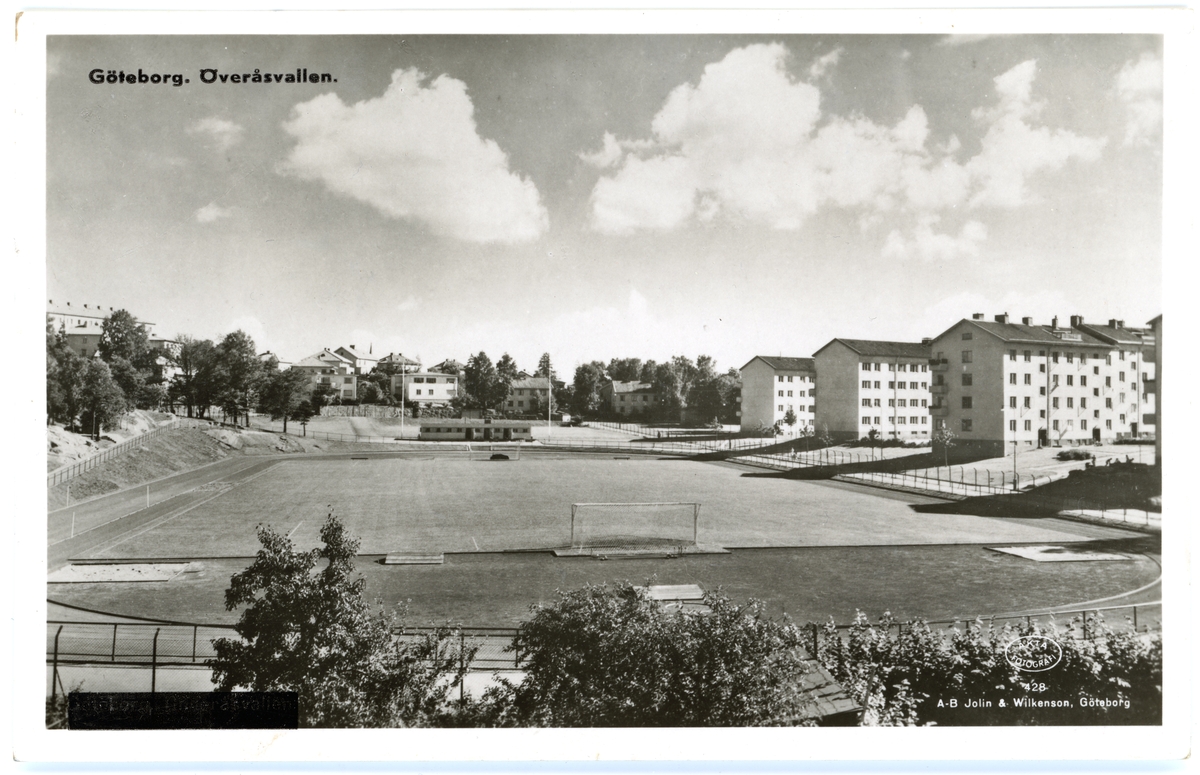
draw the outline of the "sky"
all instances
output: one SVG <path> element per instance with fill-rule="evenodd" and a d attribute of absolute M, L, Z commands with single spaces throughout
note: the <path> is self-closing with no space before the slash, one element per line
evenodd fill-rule
<path fill-rule="evenodd" d="M 969 314 L 1124 320 L 1139 326 L 1162 311 L 1162 40 L 1150 35 L 956 36 L 723 35 L 499 36 L 48 37 L 47 46 L 47 298 L 127 309 L 164 335 L 215 338 L 239 328 L 287 362 L 342 345 L 419 357 L 426 365 L 486 350 L 493 361 L 506 351 L 531 372 L 546 351 L 561 374 L 589 360 L 712 355 L 723 370 L 758 355 L 809 356 L 833 337 L 913 341 L 938 334 Z M 336 83 L 202 83 L 201 68 L 228 74 L 330 73 Z M 184 85 L 90 83 L 95 69 L 183 75 Z"/>

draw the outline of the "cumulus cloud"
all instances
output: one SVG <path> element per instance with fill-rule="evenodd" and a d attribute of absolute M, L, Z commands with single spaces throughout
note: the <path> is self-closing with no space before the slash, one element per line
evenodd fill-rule
<path fill-rule="evenodd" d="M 219 219 L 232 216 L 232 210 L 221 207 L 214 201 L 198 209 L 195 213 L 195 218 L 198 223 L 211 223 Z"/>
<path fill-rule="evenodd" d="M 234 319 L 223 328 L 221 336 L 239 330 L 247 334 L 254 341 L 256 352 L 261 353 L 269 351 L 275 352 L 274 342 L 267 334 L 265 326 L 257 317 L 250 315 Z"/>
<path fill-rule="evenodd" d="M 1072 159 L 1094 160 L 1106 142 L 1039 125 L 1036 119 L 1044 104 L 1033 100 L 1034 60 L 1026 62 L 996 77 L 996 104 L 972 112 L 982 131 L 981 153 L 961 163 L 956 157 L 963 147 L 955 135 L 933 142 L 925 111 L 915 104 L 891 127 L 863 117 L 822 114 L 818 87 L 792 78 L 787 71 L 788 50 L 780 44 L 756 44 L 732 51 L 722 60 L 707 66 L 697 84 L 684 84 L 673 90 L 652 122 L 652 139 L 622 142 L 606 133 L 601 151 L 584 155 L 591 163 L 608 170 L 600 177 L 591 195 L 591 228 L 604 233 L 625 234 L 640 230 L 670 230 L 694 219 L 705 221 L 721 216 L 760 223 L 778 229 L 797 229 L 822 206 L 925 213 L 964 205 L 1012 208 L 1035 200 L 1027 185 L 1031 175 L 1060 168 Z M 812 76 L 837 60 L 835 50 L 809 69 Z"/>
<path fill-rule="evenodd" d="M 837 64 L 843 51 L 842 47 L 839 47 L 817 59 L 809 68 L 809 73 L 810 79 L 817 79 L 824 75 L 826 71 Z"/>
<path fill-rule="evenodd" d="M 955 34 L 942 37 L 938 42 L 938 46 L 949 47 L 955 47 L 979 42 L 995 36 L 989 34 Z"/>
<path fill-rule="evenodd" d="M 1130 61 L 1125 64 L 1117 75 L 1115 86 L 1116 95 L 1125 106 L 1127 114 L 1126 133 L 1124 139 L 1124 146 L 1148 145 L 1157 138 L 1162 122 L 1163 62 L 1155 53 L 1144 53 L 1137 62 Z"/>
<path fill-rule="evenodd" d="M 934 232 L 934 227 L 940 219 L 937 215 L 925 214 L 920 217 L 912 237 L 906 239 L 899 230 L 892 230 L 886 240 L 882 253 L 885 258 L 901 259 L 916 258 L 929 262 L 945 262 L 964 257 L 974 257 L 979 255 L 981 244 L 988 238 L 985 225 L 976 220 L 966 222 L 957 236 L 951 234 Z"/>
<path fill-rule="evenodd" d="M 418 221 L 440 235 L 477 243 L 514 243 L 535 240 L 548 229 L 548 216 L 533 182 L 510 171 L 506 154 L 497 143 L 479 136 L 472 103 L 464 83 L 444 75 L 431 80 L 417 69 L 396 70 L 384 95 L 348 105 L 332 92 L 297 105 L 283 127 L 297 142 L 279 171 L 307 180 L 319 181 L 336 193 L 364 202 L 390 217 Z"/>
<path fill-rule="evenodd" d="M 221 152 L 226 151 L 241 141 L 245 128 L 234 122 L 214 116 L 201 119 L 186 130 L 190 134 L 197 135 L 205 139 Z"/>

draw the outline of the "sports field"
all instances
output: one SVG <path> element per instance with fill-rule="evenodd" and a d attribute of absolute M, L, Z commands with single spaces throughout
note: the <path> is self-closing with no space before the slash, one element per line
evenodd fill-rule
<path fill-rule="evenodd" d="M 92 558 L 251 557 L 258 549 L 254 526 L 264 522 L 291 536 L 299 547 L 318 546 L 320 525 L 331 507 L 361 541 L 360 554 L 377 555 L 392 552 L 488 552 L 555 548 L 569 544 L 571 503 L 701 501 L 699 543 L 732 548 L 965 544 L 1081 541 L 1126 533 L 1056 520 L 1006 519 L 957 514 L 916 514 L 911 506 L 935 500 L 838 483 L 747 477 L 736 466 L 635 456 L 630 459 L 526 454 L 520 460 L 492 462 L 449 456 L 396 455 L 358 459 L 343 457 L 285 459 L 242 476 L 228 476 L 182 507 L 74 556 Z"/>

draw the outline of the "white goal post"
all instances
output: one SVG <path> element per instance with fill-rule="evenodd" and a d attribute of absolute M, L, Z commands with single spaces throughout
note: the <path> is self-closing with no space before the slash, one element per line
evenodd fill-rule
<path fill-rule="evenodd" d="M 698 524 L 701 502 L 597 502 L 593 503 L 573 503 L 571 507 L 571 548 L 586 548 L 591 546 L 637 542 L 670 543 L 680 545 L 696 545 L 698 538 Z"/>

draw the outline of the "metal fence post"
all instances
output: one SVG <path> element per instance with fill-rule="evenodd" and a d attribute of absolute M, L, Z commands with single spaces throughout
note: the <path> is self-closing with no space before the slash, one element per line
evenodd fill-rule
<path fill-rule="evenodd" d="M 192 660 L 193 664 L 196 660 L 197 640 L 198 629 L 198 625 L 193 625 L 193 633 L 192 656 Z"/>
<path fill-rule="evenodd" d="M 110 661 L 115 662 L 115 654 L 116 650 L 117 638 L 118 624 L 114 622 L 113 627 L 112 648 Z"/>
<path fill-rule="evenodd" d="M 157 656 L 157 642 L 161 628 L 156 628 L 152 643 L 152 670 L 151 693 L 156 693 L 156 678 Z"/>
<path fill-rule="evenodd" d="M 64 625 L 60 625 L 55 635 L 53 651 L 52 686 L 52 703 L 56 698 L 57 694 L 58 674 L 59 637 Z"/>

